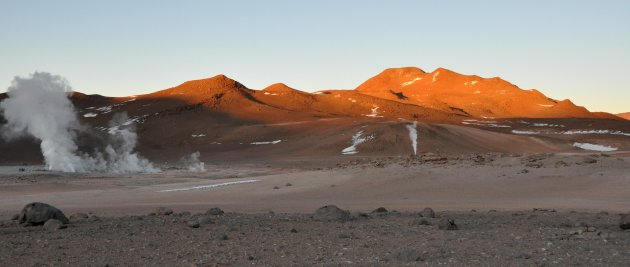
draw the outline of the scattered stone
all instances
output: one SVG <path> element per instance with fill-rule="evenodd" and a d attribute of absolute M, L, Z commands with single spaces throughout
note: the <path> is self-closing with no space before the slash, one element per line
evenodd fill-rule
<path fill-rule="evenodd" d="M 334 205 L 328 205 L 320 208 L 314 213 L 313 218 L 317 220 L 324 221 L 339 221 L 344 222 L 350 220 L 350 213 L 347 211 L 341 209 Z"/>
<path fill-rule="evenodd" d="M 431 225 L 431 222 L 429 220 L 422 218 L 424 219 L 417 219 L 411 222 L 410 225 L 413 226 L 425 226 Z"/>
<path fill-rule="evenodd" d="M 292 184 L 290 183 L 286 183 L 285 186 L 288 187 L 292 186 Z"/>
<path fill-rule="evenodd" d="M 278 186 L 274 186 L 273 189 L 280 189 L 280 187 Z"/>
<path fill-rule="evenodd" d="M 173 214 L 173 210 L 165 207 L 159 207 L 154 211 L 155 215 L 160 216 L 165 216 Z"/>
<path fill-rule="evenodd" d="M 583 163 L 588 164 L 592 164 L 597 163 L 597 160 L 593 158 L 585 158 L 583 162 Z"/>
<path fill-rule="evenodd" d="M 190 220 L 187 222 L 187 226 L 191 227 L 192 228 L 199 228 L 200 226 L 200 224 L 198 220 Z"/>
<path fill-rule="evenodd" d="M 421 255 L 418 251 L 414 250 L 404 250 L 397 252 L 395 258 L 400 261 L 407 262 L 412 262 L 423 261 Z"/>
<path fill-rule="evenodd" d="M 198 220 L 199 224 L 213 224 L 214 222 L 210 216 L 206 215 L 202 215 L 198 217 L 197 218 L 197 222 Z"/>
<path fill-rule="evenodd" d="M 423 217 L 430 218 L 435 218 L 436 216 L 434 210 L 430 208 L 426 208 L 419 214 Z"/>
<path fill-rule="evenodd" d="M 213 207 L 215 208 L 212 208 L 206 211 L 206 214 L 209 215 L 216 216 L 225 214 L 224 213 L 224 211 L 217 207 Z"/>
<path fill-rule="evenodd" d="M 180 217 L 184 217 L 191 216 L 191 213 L 188 211 L 185 211 L 181 212 L 178 214 Z"/>
<path fill-rule="evenodd" d="M 569 165 L 565 162 L 563 161 L 559 161 L 555 163 L 555 167 L 557 168 L 562 167 L 566 167 Z"/>
<path fill-rule="evenodd" d="M 436 153 L 428 152 L 426 153 L 425 153 L 420 157 L 422 161 L 428 162 L 441 163 L 446 163 L 447 159 L 447 158 L 440 155 Z"/>
<path fill-rule="evenodd" d="M 45 223 L 50 219 L 54 219 L 58 220 L 64 224 L 68 224 L 69 221 L 62 211 L 50 205 L 43 203 L 35 202 L 26 205 L 22 210 L 20 214 L 18 219 L 20 224 L 27 225 L 41 225 Z"/>
<path fill-rule="evenodd" d="M 292 233 L 298 233 L 298 231 L 294 228 L 293 228 L 289 231 Z"/>
<path fill-rule="evenodd" d="M 88 219 L 90 217 L 87 214 L 83 213 L 74 213 L 76 214 L 72 214 L 69 219 L 70 219 L 71 222 L 78 222 L 83 221 Z"/>
<path fill-rule="evenodd" d="M 388 211 L 387 209 L 383 207 L 380 207 L 376 209 L 371 212 L 372 213 L 387 213 Z"/>
<path fill-rule="evenodd" d="M 626 230 L 630 229 L 630 214 L 626 214 L 622 216 L 620 220 L 619 227 L 624 230 Z"/>
<path fill-rule="evenodd" d="M 221 241 L 225 240 L 229 240 L 229 237 L 225 234 L 220 234 L 217 236 L 217 240 L 223 240 Z"/>
<path fill-rule="evenodd" d="M 61 229 L 65 229 L 67 227 L 62 221 L 55 219 L 49 219 L 44 223 L 43 228 L 48 231 L 56 231 Z"/>
<path fill-rule="evenodd" d="M 454 220 L 449 218 L 444 218 L 440 223 L 438 227 L 442 230 L 458 230 L 458 226 L 456 225 Z"/>

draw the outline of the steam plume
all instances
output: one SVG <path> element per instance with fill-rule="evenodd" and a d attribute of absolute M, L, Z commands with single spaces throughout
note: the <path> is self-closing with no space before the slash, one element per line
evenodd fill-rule
<path fill-rule="evenodd" d="M 194 172 L 201 172 L 206 171 L 205 164 L 206 163 L 199 161 L 200 153 L 199 151 L 193 153 L 188 156 L 183 158 L 183 162 L 187 165 L 188 170 Z"/>
<path fill-rule="evenodd" d="M 409 132 L 409 136 L 412 143 L 412 145 L 414 156 L 417 155 L 417 128 L 416 130 L 417 125 L 417 121 L 415 121 L 413 122 L 415 123 L 406 125 L 407 128 Z"/>
<path fill-rule="evenodd" d="M 26 136 L 31 136 L 41 141 L 40 147 L 47 167 L 51 170 L 69 172 L 106 171 L 117 172 L 126 172 L 157 171 L 150 162 L 133 152 L 136 144 L 137 136 L 132 128 L 119 129 L 110 135 L 106 146 L 87 153 L 79 151 L 76 139 L 78 134 L 85 131 L 86 127 L 81 126 L 75 112 L 74 107 L 68 97 L 72 90 L 67 81 L 60 76 L 42 72 L 35 72 L 28 78 L 15 77 L 7 91 L 8 98 L 0 103 L 0 109 L 8 123 L 1 128 L 2 135 L 5 139 L 10 140 Z M 112 123 L 116 124 L 122 117 L 115 117 Z"/>

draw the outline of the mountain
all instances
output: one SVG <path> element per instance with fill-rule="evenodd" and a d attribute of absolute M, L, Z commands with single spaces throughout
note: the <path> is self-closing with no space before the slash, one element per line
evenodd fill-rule
<path fill-rule="evenodd" d="M 593 113 L 566 100 L 562 101 L 553 100 L 534 90 L 523 90 L 499 78 L 486 79 L 476 76 L 466 76 L 441 68 L 428 74 L 417 67 L 388 69 L 352 90 L 323 90 L 312 93 L 303 92 L 282 83 L 276 83 L 260 90 L 254 90 L 224 75 L 204 79 L 188 81 L 174 87 L 143 95 L 123 97 L 110 97 L 73 92 L 71 99 L 83 124 L 88 125 L 99 135 L 107 135 L 110 129 L 119 125 L 110 125 L 115 114 L 123 112 L 128 114 L 129 119 L 120 125 L 134 124 L 139 137 L 138 150 L 151 159 L 166 164 L 176 162 L 182 157 L 199 150 L 206 160 L 222 161 L 257 160 L 261 161 L 306 159 L 333 160 L 348 156 L 340 152 L 361 139 L 363 143 L 355 145 L 361 155 L 382 156 L 407 156 L 411 153 L 410 126 L 417 121 L 418 151 L 431 151 L 464 153 L 493 152 L 524 153 L 574 151 L 573 142 L 596 142 L 624 149 L 630 149 L 626 134 L 630 132 L 630 123 L 608 113 Z M 37 140 L 23 139 L 16 143 L 0 140 L 0 159 L 0 163 L 42 162 Z M 595 129 L 597 134 L 562 134 L 569 131 L 587 132 Z M 0 127 L 6 122 L 0 115 Z M 603 135 L 601 130 L 605 130 L 613 135 Z M 91 144 L 81 144 L 81 147 L 90 148 Z M 7 95 L 0 94 L 0 102 Z M 521 134 L 532 134 L 536 137 Z"/>
<path fill-rule="evenodd" d="M 439 68 L 429 73 L 414 67 L 387 69 L 358 86 L 355 90 L 365 94 L 401 102 L 414 104 L 447 112 L 451 112 L 478 118 L 615 118 L 611 115 L 591 113 L 583 107 L 576 106 L 569 100 L 557 100 L 549 98 L 537 90 L 524 90 L 500 78 L 484 78 L 474 75 L 463 75 L 444 68 Z"/>
<path fill-rule="evenodd" d="M 627 113 L 623 113 L 617 114 L 617 116 L 623 118 L 627 120 L 630 120 L 630 112 L 625 112 Z"/>

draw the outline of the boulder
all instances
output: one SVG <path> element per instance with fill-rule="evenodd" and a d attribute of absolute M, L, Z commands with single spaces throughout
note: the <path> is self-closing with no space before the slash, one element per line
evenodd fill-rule
<path fill-rule="evenodd" d="M 338 221 L 342 222 L 349 221 L 351 217 L 349 211 L 343 210 L 334 205 L 327 205 L 317 209 L 313 216 L 314 219 L 322 221 Z"/>
<path fill-rule="evenodd" d="M 619 227 L 624 230 L 626 230 L 630 229 L 630 214 L 626 214 L 622 216 L 619 223 Z"/>
<path fill-rule="evenodd" d="M 48 231 L 56 231 L 61 229 L 65 229 L 67 227 L 64 223 L 59 220 L 55 219 L 49 219 L 44 223 L 43 228 Z"/>
<path fill-rule="evenodd" d="M 436 216 L 434 210 L 430 208 L 426 208 L 419 214 L 423 217 L 430 218 L 435 218 Z"/>
<path fill-rule="evenodd" d="M 371 212 L 372 213 L 387 213 L 388 211 L 387 209 L 383 207 L 380 207 L 376 209 Z"/>
<path fill-rule="evenodd" d="M 213 207 L 215 208 L 212 208 L 207 211 L 206 212 L 207 215 L 214 215 L 212 216 L 223 215 L 224 213 L 224 211 L 217 207 Z"/>
<path fill-rule="evenodd" d="M 155 215 L 161 216 L 165 216 L 173 214 L 173 210 L 165 207 L 159 207 L 154 211 Z"/>
<path fill-rule="evenodd" d="M 458 230 L 458 228 L 453 219 L 448 218 L 444 218 L 440 223 L 438 227 L 439 229 L 444 230 Z"/>
<path fill-rule="evenodd" d="M 26 205 L 22 210 L 20 214 L 18 219 L 20 224 L 27 225 L 41 225 L 52 219 L 58 220 L 64 224 L 68 224 L 69 222 L 68 218 L 64 215 L 62 211 L 46 203 L 34 202 Z"/>

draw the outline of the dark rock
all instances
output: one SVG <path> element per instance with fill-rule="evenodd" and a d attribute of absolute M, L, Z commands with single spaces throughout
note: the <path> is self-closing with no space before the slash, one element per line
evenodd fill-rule
<path fill-rule="evenodd" d="M 416 226 L 431 225 L 431 222 L 429 220 L 425 219 L 418 219 L 413 221 L 409 224 L 412 226 Z"/>
<path fill-rule="evenodd" d="M 212 216 L 223 215 L 224 213 L 224 211 L 217 207 L 213 207 L 215 208 L 212 208 L 207 211 L 206 212 L 207 215 L 214 215 Z"/>
<path fill-rule="evenodd" d="M 14 214 L 11 218 L 11 220 L 18 220 L 20 215 L 18 214 Z"/>
<path fill-rule="evenodd" d="M 630 229 L 630 214 L 626 214 L 622 216 L 619 223 L 619 227 L 624 230 L 626 230 Z"/>
<path fill-rule="evenodd" d="M 593 158 L 585 158 L 583 161 L 583 163 L 588 164 L 592 164 L 597 163 L 597 160 Z"/>
<path fill-rule="evenodd" d="M 202 215 L 198 217 L 197 216 L 197 221 L 201 224 L 213 224 L 214 222 L 210 216 L 206 215 Z"/>
<path fill-rule="evenodd" d="M 184 212 L 180 212 L 178 215 L 181 217 L 184 217 L 191 216 L 191 213 L 187 211 L 182 211 Z"/>
<path fill-rule="evenodd" d="M 298 233 L 298 231 L 294 228 L 293 228 L 289 231 L 292 233 Z"/>
<path fill-rule="evenodd" d="M 563 161 L 559 161 L 555 163 L 555 167 L 557 168 L 562 167 L 566 167 L 569 165 L 565 162 Z"/>
<path fill-rule="evenodd" d="M 444 218 L 440 223 L 439 225 L 439 229 L 444 230 L 458 230 L 458 228 L 453 219 L 448 218 Z"/>
<path fill-rule="evenodd" d="M 73 222 L 77 222 L 86 220 L 90 217 L 87 214 L 83 213 L 74 213 L 76 214 L 72 214 L 69 219 Z"/>
<path fill-rule="evenodd" d="M 313 215 L 314 219 L 322 221 L 339 221 L 344 222 L 350 220 L 350 213 L 347 211 L 341 209 L 334 205 L 328 205 L 320 208 Z"/>
<path fill-rule="evenodd" d="M 423 261 L 422 256 L 421 258 L 421 253 L 415 250 L 403 250 L 396 253 L 395 258 L 400 261 L 407 262 L 412 262 Z"/>
<path fill-rule="evenodd" d="M 387 209 L 383 207 L 380 207 L 376 209 L 371 212 L 372 213 L 387 213 L 388 211 Z"/>
<path fill-rule="evenodd" d="M 50 219 L 54 219 L 58 220 L 64 224 L 68 224 L 69 221 L 62 211 L 50 205 L 43 203 L 35 202 L 26 205 L 22 210 L 20 214 L 18 219 L 20 224 L 27 225 L 41 225 L 45 223 Z"/>
<path fill-rule="evenodd" d="M 49 219 L 44 223 L 43 228 L 48 231 L 56 231 L 61 229 L 65 229 L 67 227 L 64 223 L 59 220 L 55 219 Z"/>
<path fill-rule="evenodd" d="M 187 225 L 188 226 L 192 228 L 199 228 L 200 226 L 200 224 L 198 220 L 190 220 L 186 223 Z"/>
<path fill-rule="evenodd" d="M 426 208 L 419 214 L 423 217 L 430 218 L 435 218 L 436 216 L 434 210 L 430 208 Z"/>
<path fill-rule="evenodd" d="M 280 187 L 278 186 L 274 186 L 273 189 L 280 189 Z"/>
<path fill-rule="evenodd" d="M 154 211 L 155 215 L 162 216 L 170 215 L 173 214 L 173 210 L 165 207 L 159 207 Z"/>
<path fill-rule="evenodd" d="M 285 186 L 289 187 L 293 185 L 291 183 L 287 183 L 286 182 Z"/>

